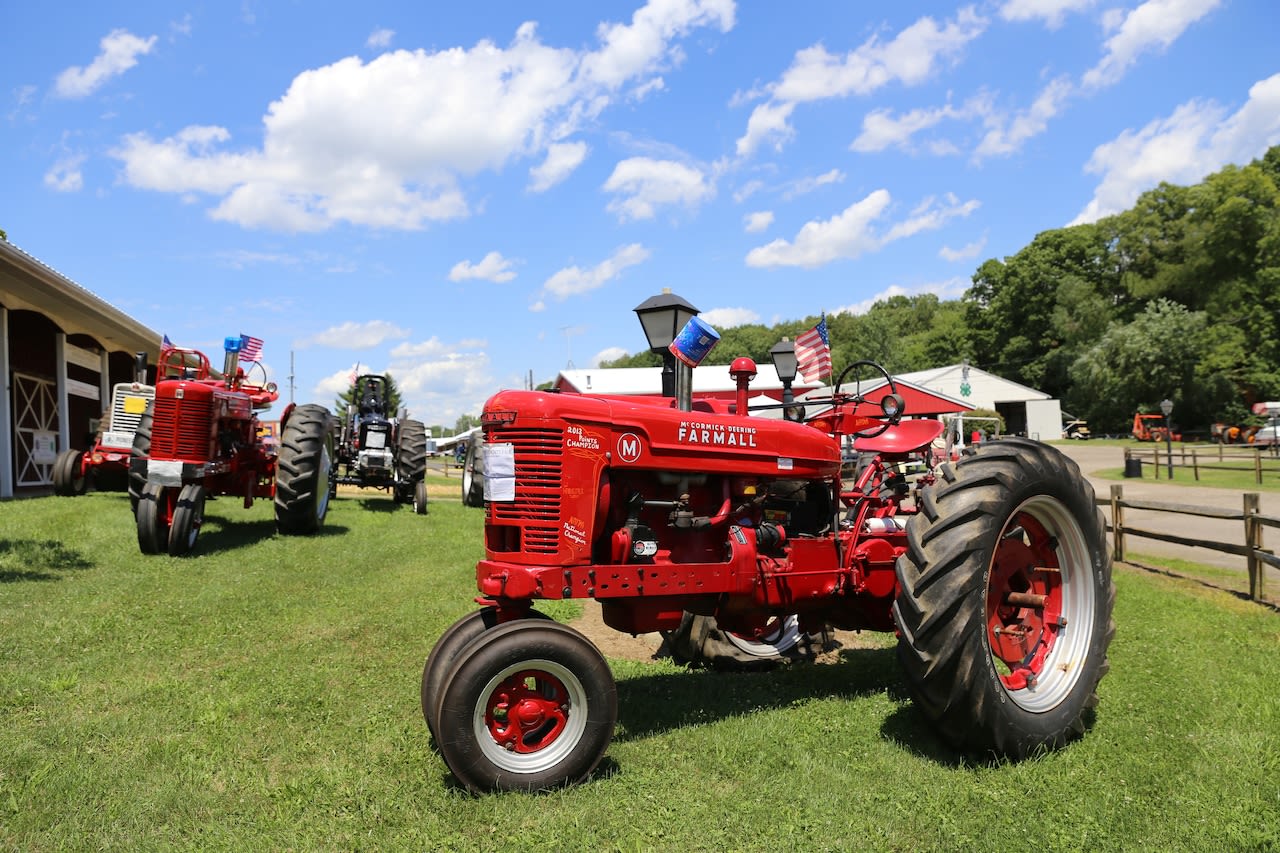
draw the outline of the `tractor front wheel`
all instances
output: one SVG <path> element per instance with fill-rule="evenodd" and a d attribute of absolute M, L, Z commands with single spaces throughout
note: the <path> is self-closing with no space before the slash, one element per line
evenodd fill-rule
<path fill-rule="evenodd" d="M 276 468 L 275 516 L 278 532 L 287 535 L 304 535 L 316 532 L 324 520 L 331 495 L 330 484 L 332 452 L 331 418 L 328 409 L 316 404 L 308 404 L 295 407 L 285 424 L 281 436 Z"/>
<path fill-rule="evenodd" d="M 83 472 L 83 452 L 75 449 L 63 450 L 56 458 L 53 469 L 54 493 L 59 496 L 74 496 L 83 495 L 87 489 L 88 479 Z"/>
<path fill-rule="evenodd" d="M 1072 461 L 1050 446 L 1025 439 L 1008 438 L 969 449 L 957 463 L 942 466 L 938 483 L 923 492 L 921 511 L 908 522 L 908 549 L 896 564 L 900 592 L 892 609 L 900 634 L 898 653 L 915 703 L 955 747 L 973 756 L 1021 759 L 1041 749 L 1057 747 L 1086 731 L 1098 700 L 1096 689 L 1109 667 L 1107 652 L 1115 630 L 1112 616 L 1115 594 L 1102 514 L 1095 505 L 1093 489 Z"/>
<path fill-rule="evenodd" d="M 598 764 L 610 743 L 617 718 L 617 688 L 604 658 L 592 643 L 572 628 L 550 621 L 519 619 L 484 632 L 462 651 L 440 685 L 436 738 L 442 758 L 457 780 L 471 792 L 545 790 L 585 780 Z"/>
<path fill-rule="evenodd" d="M 157 484 L 147 484 L 142 491 L 135 512 L 138 543 L 142 554 L 156 554 L 163 553 L 167 550 L 173 511 L 171 504 L 174 490 Z"/>
<path fill-rule="evenodd" d="M 188 484 L 182 487 L 175 506 L 167 543 L 168 553 L 172 556 L 182 556 L 191 551 L 195 544 L 202 524 L 207 491 L 200 484 Z"/>

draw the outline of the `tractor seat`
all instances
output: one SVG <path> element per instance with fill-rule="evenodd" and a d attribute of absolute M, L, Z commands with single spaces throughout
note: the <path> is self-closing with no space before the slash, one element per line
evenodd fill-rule
<path fill-rule="evenodd" d="M 944 426 L 942 422 L 931 419 L 902 420 L 879 435 L 872 437 L 859 437 L 854 440 L 854 449 L 860 452 L 870 452 L 891 455 L 907 454 L 920 449 L 929 444 L 943 432 Z"/>

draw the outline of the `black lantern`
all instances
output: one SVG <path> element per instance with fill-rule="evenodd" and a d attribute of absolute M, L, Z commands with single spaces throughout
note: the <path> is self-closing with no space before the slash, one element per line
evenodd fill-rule
<path fill-rule="evenodd" d="M 634 309 L 639 318 L 651 351 L 663 357 L 662 396 L 675 396 L 675 357 L 668 347 L 691 318 L 699 313 L 697 309 L 682 298 L 672 293 L 669 288 L 664 288 L 661 294 L 651 297 Z"/>
<path fill-rule="evenodd" d="M 791 419 L 791 405 L 794 401 L 792 385 L 798 370 L 798 360 L 796 355 L 794 342 L 785 337 L 770 349 L 770 355 L 783 388 L 782 401 L 784 405 L 783 414 L 786 419 Z"/>

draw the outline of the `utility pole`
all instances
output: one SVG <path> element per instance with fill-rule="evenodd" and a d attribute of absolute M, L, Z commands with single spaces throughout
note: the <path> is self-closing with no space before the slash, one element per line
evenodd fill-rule
<path fill-rule="evenodd" d="M 289 400 L 291 404 L 294 400 L 294 382 L 295 378 L 294 355 L 294 351 L 291 349 L 290 356 L 290 373 L 288 377 L 289 383 Z"/>

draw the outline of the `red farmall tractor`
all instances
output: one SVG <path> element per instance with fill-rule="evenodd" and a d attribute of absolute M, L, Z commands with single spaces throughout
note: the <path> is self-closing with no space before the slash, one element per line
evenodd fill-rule
<path fill-rule="evenodd" d="M 864 362 L 850 366 L 837 382 L 827 410 L 803 423 L 746 414 L 754 362 L 739 358 L 730 370 L 737 381 L 737 403 L 687 400 L 669 403 L 533 391 L 501 391 L 488 400 L 482 414 L 486 452 L 485 558 L 476 565 L 481 606 L 447 629 L 429 654 L 422 677 L 421 706 L 434 741 L 453 776 L 471 792 L 544 789 L 587 779 L 604 755 L 616 723 L 618 693 L 606 660 L 587 637 L 533 609 L 538 599 L 594 599 L 609 627 L 632 634 L 677 630 L 688 613 L 714 618 L 720 629 L 742 637 L 763 637 L 792 615 L 807 634 L 836 629 L 897 632 L 899 660 L 915 703 L 958 751 L 1018 759 L 1065 743 L 1089 726 L 1112 637 L 1114 592 L 1103 518 L 1078 467 L 1051 446 L 1016 437 L 983 443 L 909 481 L 900 471 L 931 452 L 942 425 L 933 420 L 902 420 L 902 399 L 883 368 Z M 867 400 L 848 379 L 874 369 L 890 390 L 879 400 Z M 851 483 L 841 478 L 841 446 L 847 436 L 866 461 Z"/>
<path fill-rule="evenodd" d="M 227 338 L 224 370 L 219 374 L 200 351 L 168 347 L 160 355 L 154 401 L 139 421 L 131 451 L 129 488 L 141 552 L 181 555 L 193 549 L 203 521 L 206 498 L 220 495 L 239 496 L 248 509 L 256 498 L 274 498 L 277 530 L 285 534 L 315 533 L 325 517 L 330 496 L 329 479 L 332 451 L 329 410 L 319 405 L 289 405 L 282 414 L 279 443 L 265 440 L 256 414 L 279 398 L 274 382 L 251 383 L 239 363 L 240 338 Z"/>
<path fill-rule="evenodd" d="M 91 483 L 101 489 L 105 480 L 110 480 L 118 490 L 127 478 L 134 435 L 138 424 L 154 396 L 154 386 L 146 384 L 146 353 L 138 353 L 135 366 L 135 380 L 129 383 L 119 383 L 114 386 L 110 406 L 101 420 L 92 447 L 87 451 L 68 449 L 59 454 L 55 461 L 53 476 L 55 494 L 62 496 L 77 496 L 85 493 Z"/>

